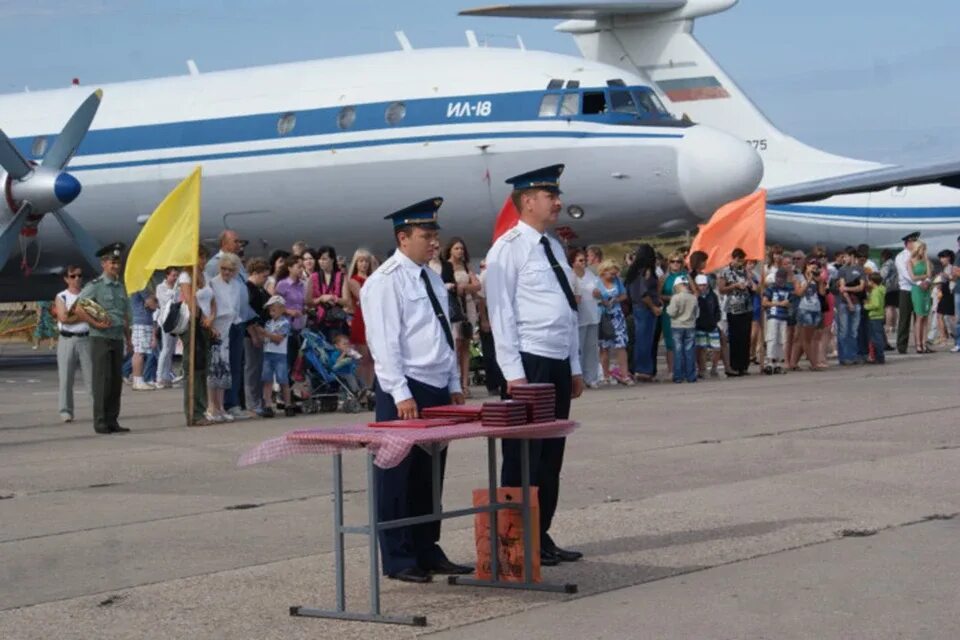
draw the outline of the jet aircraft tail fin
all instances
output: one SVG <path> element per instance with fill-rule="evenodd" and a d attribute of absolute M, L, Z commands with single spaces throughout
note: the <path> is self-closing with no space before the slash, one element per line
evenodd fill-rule
<path fill-rule="evenodd" d="M 678 116 L 685 113 L 694 121 L 734 134 L 750 142 L 763 157 L 768 168 L 770 160 L 784 162 L 789 160 L 795 168 L 805 164 L 807 168 L 800 177 L 807 179 L 872 168 L 876 165 L 837 156 L 812 148 L 778 130 L 692 35 L 696 18 L 722 12 L 734 6 L 738 0 L 653 0 L 645 2 L 582 3 L 547 5 L 505 5 L 461 12 L 466 15 L 566 19 L 555 30 L 571 34 L 585 58 L 621 67 L 646 78 Z"/>

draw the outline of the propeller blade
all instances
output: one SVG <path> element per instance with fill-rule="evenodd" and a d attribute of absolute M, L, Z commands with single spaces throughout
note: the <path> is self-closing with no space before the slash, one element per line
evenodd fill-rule
<path fill-rule="evenodd" d="M 61 170 L 68 164 L 85 136 L 97 112 L 103 95 L 102 90 L 98 89 L 85 100 L 70 118 L 46 154 L 41 164 L 46 167 L 50 167 Z"/>
<path fill-rule="evenodd" d="M 61 226 L 74 243 L 90 266 L 97 272 L 100 268 L 100 260 L 95 256 L 99 246 L 90 234 L 69 214 L 65 210 L 61 209 L 52 212 Z"/>
<path fill-rule="evenodd" d="M 7 226 L 0 233 L 0 270 L 4 267 L 16 247 L 17 240 L 21 230 L 30 211 L 30 207 L 29 203 L 24 203 Z"/>
<path fill-rule="evenodd" d="M 0 166 L 14 179 L 18 180 L 26 176 L 32 171 L 31 167 L 23 157 L 4 132 L 0 129 Z"/>

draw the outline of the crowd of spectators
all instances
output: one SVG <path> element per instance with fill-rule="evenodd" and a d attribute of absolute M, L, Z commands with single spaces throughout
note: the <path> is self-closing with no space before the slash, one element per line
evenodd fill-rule
<path fill-rule="evenodd" d="M 681 248 L 665 256 L 646 243 L 638 246 L 619 261 L 605 259 L 601 247 L 569 248 L 568 255 L 578 309 L 582 366 L 586 388 L 654 382 L 663 377 L 677 383 L 717 377 L 722 373 L 728 377 L 826 369 L 834 354 L 840 366 L 884 362 L 894 336 L 901 352 L 910 338 L 918 354 L 950 341 L 954 352 L 960 351 L 956 322 L 956 253 L 941 250 L 934 264 L 922 242 L 910 242 L 900 254 L 884 249 L 878 263 L 870 259 L 870 248 L 864 245 L 839 250 L 830 258 L 821 246 L 808 253 L 772 246 L 762 264 L 735 248 L 724 267 L 706 274 L 707 254 Z M 354 365 L 346 374 L 359 391 L 373 385 L 373 364 L 367 351 L 360 289 L 380 263 L 373 253 L 359 248 L 348 261 L 328 245 L 315 249 L 302 242 L 263 257 L 242 258 L 246 243 L 232 230 L 222 232 L 215 255 L 202 246 L 196 283 L 191 268 L 168 267 L 154 289 L 133 293 L 133 351 L 127 370 L 134 391 L 180 386 L 185 376 L 172 370 L 178 337 L 160 330 L 164 309 L 176 302 L 196 301 L 196 352 L 185 355 L 183 372 L 194 357 L 194 407 L 184 407 L 196 423 L 212 423 L 295 412 L 290 385 L 303 378 L 300 340 L 305 329 L 322 333 L 337 349 L 330 366 Z M 492 395 L 500 393 L 503 380 L 497 364 L 485 299 L 483 259 L 475 269 L 465 240 L 453 236 L 429 263 L 448 288 L 451 322 L 464 390 L 482 383 Z M 72 417 L 72 395 L 61 392 L 61 414 Z M 62 303 L 42 312 L 60 318 Z M 658 375 L 658 356 L 666 360 L 666 375 Z M 82 328 L 60 326 L 64 335 L 82 332 Z M 80 357 L 73 350 L 63 359 Z"/>

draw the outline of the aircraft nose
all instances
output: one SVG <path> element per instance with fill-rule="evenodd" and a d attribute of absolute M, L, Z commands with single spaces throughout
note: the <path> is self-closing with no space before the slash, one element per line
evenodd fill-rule
<path fill-rule="evenodd" d="M 82 188 L 80 182 L 73 176 L 68 173 L 60 173 L 56 178 L 54 184 L 54 193 L 58 201 L 65 205 L 70 203 L 77 198 L 80 193 Z"/>
<path fill-rule="evenodd" d="M 763 164 L 758 154 L 748 143 L 724 132 L 701 125 L 696 125 L 687 129 L 678 164 L 678 177 L 682 195 L 692 213 L 703 219 L 708 219 L 720 206 L 749 194 L 757 188 L 763 176 Z"/>

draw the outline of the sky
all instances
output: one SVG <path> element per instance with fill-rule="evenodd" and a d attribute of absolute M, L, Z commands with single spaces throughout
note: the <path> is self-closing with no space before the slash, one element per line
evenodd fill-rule
<path fill-rule="evenodd" d="M 887 162 L 919 162 L 957 156 L 960 145 L 960 21 L 960 2 L 940 0 L 909 3 L 890 0 L 743 0 L 728 12 L 698 20 L 694 32 L 703 45 L 778 128 L 808 144 L 842 155 Z M 515 35 L 521 35 L 527 48 L 578 55 L 571 37 L 553 32 L 555 21 L 457 17 L 459 9 L 493 3 L 489 0 L 421 0 L 401 2 L 361 0 L 0 0 L 0 23 L 5 31 L 0 51 L 7 62 L 0 83 L 0 93 L 63 87 L 75 76 L 85 85 L 186 73 L 186 59 L 194 58 L 201 72 L 398 49 L 393 32 L 401 28 L 416 48 L 465 45 L 464 30 L 473 28 L 481 40 L 496 46 L 515 46 Z"/>

